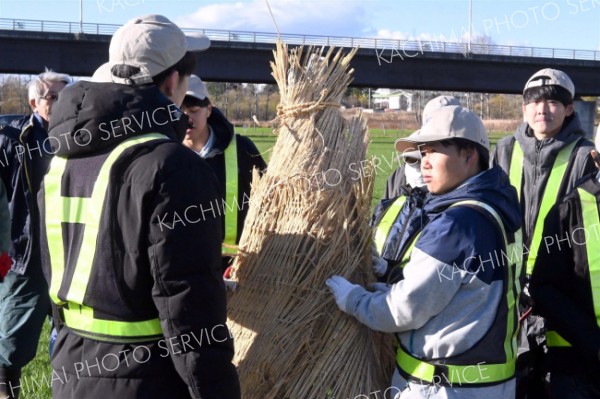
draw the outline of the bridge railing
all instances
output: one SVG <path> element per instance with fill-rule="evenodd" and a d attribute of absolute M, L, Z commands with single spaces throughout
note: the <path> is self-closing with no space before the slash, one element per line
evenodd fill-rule
<path fill-rule="evenodd" d="M 281 34 L 282 40 L 288 44 L 347 47 L 360 47 L 388 53 L 395 53 L 399 56 L 406 57 L 414 57 L 421 53 L 431 52 L 496 55 L 502 56 L 537 57 L 546 58 L 588 60 L 600 61 L 600 51 L 588 50 L 564 49 L 530 47 L 472 43 L 469 50 L 467 43 L 437 40 L 431 41 L 405 40 L 382 38 L 366 38 L 293 34 Z M 94 34 L 99 35 L 112 35 L 121 25 L 89 23 L 0 18 L 0 30 L 30 31 L 45 32 Z M 182 28 L 186 32 L 202 32 L 212 40 L 233 42 L 258 43 L 275 43 L 279 35 L 273 33 L 206 29 Z"/>

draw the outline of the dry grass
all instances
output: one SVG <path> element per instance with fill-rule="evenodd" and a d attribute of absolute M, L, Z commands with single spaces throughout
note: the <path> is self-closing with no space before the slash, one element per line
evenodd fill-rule
<path fill-rule="evenodd" d="M 347 398 L 389 386 L 393 357 L 386 337 L 373 332 L 339 310 L 324 284 L 325 279 L 334 274 L 344 275 L 354 282 L 365 284 L 372 280 L 370 261 L 370 230 L 368 225 L 373 180 L 371 175 L 353 179 L 349 165 L 365 159 L 368 140 L 366 126 L 360 117 L 347 121 L 340 115 L 339 103 L 351 79 L 349 62 L 353 55 L 339 52 L 300 48 L 288 52 L 287 47 L 279 43 L 272 68 L 280 90 L 279 128 L 268 171 L 260 179 L 255 175 L 250 209 L 240 244 L 240 254 L 233 267 L 241 288 L 230 298 L 229 323 L 236 342 L 236 360 L 244 398 Z M 340 173 L 339 184 L 318 184 L 318 180 L 334 169 Z"/>

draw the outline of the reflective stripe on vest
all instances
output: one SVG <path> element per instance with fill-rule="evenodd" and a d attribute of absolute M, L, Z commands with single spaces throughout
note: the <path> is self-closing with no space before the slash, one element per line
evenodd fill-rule
<path fill-rule="evenodd" d="M 104 320 L 94 318 L 93 310 L 83 304 L 91 273 L 96 250 L 98 234 L 112 166 L 119 156 L 129 147 L 152 140 L 167 139 L 163 134 L 147 134 L 126 140 L 113 149 L 101 167 L 90 198 L 78 197 L 62 197 L 61 192 L 61 183 L 68 159 L 57 157 L 53 158 L 49 171 L 44 180 L 45 222 L 51 266 L 50 298 L 58 305 L 64 305 L 63 312 L 65 324 L 70 328 L 99 339 L 103 336 L 134 338 L 157 336 L 162 335 L 159 318 L 136 322 Z M 69 288 L 64 301 L 57 297 L 65 276 L 65 262 L 64 239 L 62 231 L 62 223 L 76 223 L 84 225 L 82 240 Z"/>
<path fill-rule="evenodd" d="M 226 197 L 224 203 L 225 231 L 222 249 L 222 254 L 237 254 L 237 247 L 236 242 L 238 230 L 238 214 L 239 210 L 238 187 L 238 181 L 239 177 L 238 170 L 237 145 L 237 139 L 235 133 L 233 138 L 224 152 L 226 180 Z"/>
<path fill-rule="evenodd" d="M 495 364 L 481 363 L 472 365 L 431 364 L 416 358 L 409 353 L 400 345 L 397 351 L 396 361 L 399 367 L 414 378 L 424 383 L 434 383 L 437 385 L 442 385 L 449 384 L 463 386 L 473 384 L 486 384 L 495 383 L 507 380 L 513 377 L 515 371 L 516 357 L 505 363 Z"/>
<path fill-rule="evenodd" d="M 594 310 L 595 316 L 598 324 L 600 327 L 600 242 L 593 245 L 588 241 L 586 236 L 586 254 L 590 279 Z M 600 215 L 597 202 L 595 196 L 581 188 L 577 188 L 579 196 L 582 212 L 582 218 L 584 234 L 592 226 L 596 226 L 600 221 Z M 571 347 L 570 343 L 555 331 L 546 331 L 547 347 Z"/>
<path fill-rule="evenodd" d="M 382 255 L 388 235 L 395 221 L 399 215 L 406 201 L 407 197 L 402 195 L 392 202 L 392 203 L 384 212 L 384 214 L 374 231 L 374 241 L 378 252 L 380 256 Z"/>
<path fill-rule="evenodd" d="M 506 333 L 503 346 L 507 362 L 496 364 L 483 363 L 471 365 L 435 364 L 418 359 L 407 352 L 402 346 L 398 345 L 396 360 L 398 366 L 405 373 L 422 382 L 433 383 L 441 382 L 434 377 L 443 378 L 442 383 L 465 385 L 498 383 L 514 377 L 517 348 L 517 334 L 518 330 L 515 324 L 515 318 L 511 316 L 516 312 L 516 301 L 520 292 L 518 281 L 513 274 L 512 264 L 508 264 L 507 269 L 506 300 L 508 306 Z M 451 206 L 470 205 L 483 209 L 494 218 L 502 234 L 506 249 L 508 254 L 512 254 L 515 249 L 520 250 L 522 246 L 520 230 L 515 234 L 515 243 L 509 244 L 502 220 L 495 210 L 489 205 L 479 201 L 467 200 L 455 203 Z M 515 265 L 515 274 L 521 269 L 522 257 L 517 255 Z"/>
<path fill-rule="evenodd" d="M 568 165 L 571 155 L 579 140 L 575 140 L 558 152 L 548 178 L 531 237 L 528 259 L 527 258 L 526 272 L 528 275 L 532 274 L 538 251 L 542 242 L 543 226 L 546 217 L 551 207 L 555 204 L 558 199 L 560 186 Z M 523 172 L 524 156 L 521 147 L 515 139 L 511 160 L 510 169 L 510 182 L 516 188 L 520 202 L 521 200 L 522 176 Z"/>

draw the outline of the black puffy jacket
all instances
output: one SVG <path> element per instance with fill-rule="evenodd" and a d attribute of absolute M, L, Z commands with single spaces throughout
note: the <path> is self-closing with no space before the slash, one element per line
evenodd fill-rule
<path fill-rule="evenodd" d="M 96 250 L 89 281 L 83 302 L 105 320 L 134 321 L 159 317 L 164 338 L 139 344 L 101 342 L 85 338 L 66 327 L 59 332 L 51 365 L 66 378 L 53 386 L 53 398 L 162 398 L 167 397 L 240 398 L 238 375 L 232 363 L 233 341 L 226 326 L 226 295 L 220 268 L 221 228 L 218 218 L 210 214 L 198 215 L 198 206 L 216 200 L 218 196 L 216 179 L 207 163 L 180 143 L 188 120 L 155 86 L 129 86 L 110 83 L 79 82 L 64 89 L 54 108 L 49 132 L 56 155 L 68 158 L 61 188 L 64 196 L 89 197 L 100 167 L 112 149 L 124 140 L 145 133 L 160 133 L 171 138 L 136 145 L 125 151 L 112 166 L 98 234 Z M 83 230 L 74 223 L 63 226 L 63 237 L 67 237 L 65 271 L 67 278 L 74 265 Z M 42 224 L 42 256 L 45 273 L 50 282 L 52 270 L 48 250 L 47 235 Z M 38 196 L 41 218 L 45 220 L 43 188 Z M 78 371 L 80 364 L 84 361 L 97 366 Z M 67 289 L 69 282 L 62 282 L 59 299 Z"/>

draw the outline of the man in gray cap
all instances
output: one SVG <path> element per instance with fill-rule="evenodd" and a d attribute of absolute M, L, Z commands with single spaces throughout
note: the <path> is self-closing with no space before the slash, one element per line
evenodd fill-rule
<path fill-rule="evenodd" d="M 421 168 L 430 196 L 424 208 L 425 216 L 429 221 L 417 238 L 410 259 L 404 269 L 404 279 L 389 287 L 377 286 L 377 292 L 370 292 L 340 276 L 332 276 L 326 283 L 332 292 L 339 308 L 374 330 L 395 333 L 397 340 L 397 366 L 391 383 L 401 392 L 396 398 L 503 399 L 514 397 L 515 387 L 514 376 L 518 319 L 515 302 L 519 290 L 514 278 L 521 257 L 501 256 L 511 254 L 519 240 L 521 219 L 516 193 L 499 167 L 489 168 L 489 140 L 481 120 L 473 113 L 458 106 L 448 106 L 435 111 L 418 136 L 399 140 L 397 150 L 419 149 L 422 155 Z"/>
<path fill-rule="evenodd" d="M 376 206 L 372 220 L 374 241 L 372 257 L 374 274 L 382 281 L 395 282 L 402 278 L 402 271 L 410 256 L 413 242 L 424 226 L 426 222 L 423 212 L 423 205 L 428 192 L 427 187 L 423 179 L 420 166 L 421 156 L 419 150 L 411 151 L 398 151 L 405 162 L 388 179 L 386 190 L 383 198 Z M 457 98 L 449 96 L 438 96 L 428 102 L 423 109 L 422 119 L 424 126 L 434 112 L 445 106 L 460 105 Z M 417 139 L 420 134 L 419 129 L 408 137 Z M 401 145 L 402 139 L 397 142 Z"/>
<path fill-rule="evenodd" d="M 217 182 L 209 166 L 181 143 L 188 125 L 187 117 L 178 109 L 187 91 L 189 78 L 195 68 L 195 52 L 209 47 L 209 40 L 203 36 L 188 37 L 172 22 L 160 15 L 147 15 L 130 21 L 117 30 L 110 43 L 109 63 L 112 82 L 79 82 L 64 90 L 55 106 L 49 132 L 55 155 L 38 199 L 41 211 L 43 264 L 57 318 L 61 323 L 52 360 L 55 374 L 65 377 L 52 380 L 53 398 L 62 398 L 240 398 L 239 380 L 233 363 L 233 341 L 226 325 L 226 293 L 220 266 L 221 229 L 220 220 L 212 205 L 218 200 Z"/>
<path fill-rule="evenodd" d="M 401 187 L 408 184 L 412 187 L 416 187 L 416 184 L 420 184 L 420 169 L 419 162 L 414 162 L 416 158 L 401 154 L 401 156 L 405 162 L 399 167 L 388 177 L 382 200 L 395 198 L 402 194 L 403 191 Z M 442 95 L 434 98 L 428 101 L 423 109 L 421 118 L 423 126 L 429 120 L 433 112 L 445 106 L 454 105 L 460 105 L 459 100 L 455 96 Z"/>
<path fill-rule="evenodd" d="M 529 295 L 529 277 L 533 272 L 537 254 L 543 247 L 542 231 L 545 219 L 551 207 L 562 197 L 576 187 L 576 182 L 596 169 L 590 151 L 594 148 L 593 143 L 586 139 L 573 105 L 575 86 L 567 74 L 560 70 L 545 68 L 532 75 L 524 86 L 522 112 L 525 120 L 517 129 L 513 136 L 503 138 L 498 142 L 492 157 L 492 163 L 501 167 L 509 176 L 511 183 L 518 191 L 523 217 L 523 232 L 525 281 L 520 310 L 528 315 L 523 321 L 519 343 L 519 357 L 517 377 L 517 398 L 545 398 L 543 362 L 543 343 L 547 338 L 547 346 L 553 346 L 561 342 L 552 331 L 544 337 L 544 320 L 535 315 L 535 309 Z"/>

